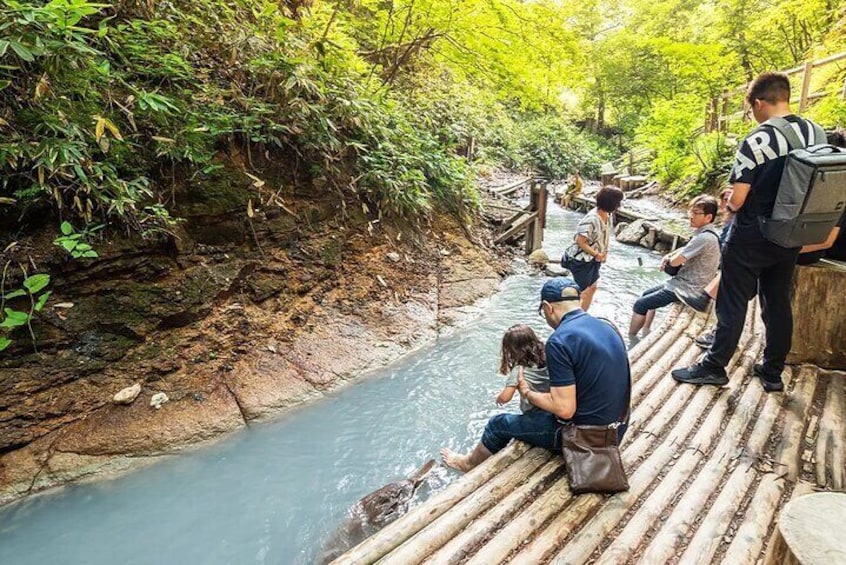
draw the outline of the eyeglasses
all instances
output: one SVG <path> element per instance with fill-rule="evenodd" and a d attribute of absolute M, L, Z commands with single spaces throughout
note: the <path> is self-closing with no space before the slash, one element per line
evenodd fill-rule
<path fill-rule="evenodd" d="M 690 217 L 698 215 L 705 215 L 705 213 L 701 211 L 688 211 L 687 215 Z"/>

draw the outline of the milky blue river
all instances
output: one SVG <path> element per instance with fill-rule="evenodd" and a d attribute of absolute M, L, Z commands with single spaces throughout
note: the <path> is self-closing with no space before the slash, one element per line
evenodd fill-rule
<path fill-rule="evenodd" d="M 501 411 L 493 402 L 504 381 L 495 374 L 501 333 L 513 323 L 529 323 L 544 337 L 550 333 L 537 313 L 538 292 L 544 277 L 515 274 L 503 282 L 500 292 L 482 304 L 475 319 L 422 349 L 366 377 L 360 382 L 289 412 L 273 422 L 253 426 L 213 444 L 116 478 L 68 487 L 0 509 L 0 565 L 54 564 L 85 565 L 144 564 L 298 564 L 315 562 L 323 541 L 333 532 L 355 500 L 386 483 L 410 473 L 445 445 L 466 451 L 478 440 L 487 418 Z M 623 330 L 627 325 L 632 303 L 641 291 L 666 277 L 657 271 L 659 256 L 641 248 L 613 244 L 591 312 L 614 319 Z M 557 258 L 571 239 L 579 214 L 550 205 L 544 247 Z M 439 466 L 418 491 L 417 504 L 459 476 Z M 518 411 L 516 398 L 505 410 Z"/>

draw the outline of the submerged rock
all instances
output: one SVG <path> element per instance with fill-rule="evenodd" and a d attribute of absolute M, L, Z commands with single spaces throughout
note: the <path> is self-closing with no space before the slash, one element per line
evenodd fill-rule
<path fill-rule="evenodd" d="M 114 395 L 113 400 L 113 404 L 124 405 L 128 405 L 135 401 L 141 391 L 141 383 L 137 383 L 129 387 L 123 389 Z"/>
<path fill-rule="evenodd" d="M 541 249 L 537 249 L 530 254 L 528 258 L 529 265 L 540 266 L 545 266 L 549 261 L 549 257 L 547 253 Z"/>
<path fill-rule="evenodd" d="M 638 244 L 645 234 L 647 228 L 644 226 L 645 220 L 639 219 L 629 224 L 616 237 L 616 241 L 623 243 Z"/>
<path fill-rule="evenodd" d="M 156 409 L 159 409 L 165 403 L 169 401 L 169 397 L 165 393 L 161 392 L 153 395 L 150 401 L 150 406 Z"/>

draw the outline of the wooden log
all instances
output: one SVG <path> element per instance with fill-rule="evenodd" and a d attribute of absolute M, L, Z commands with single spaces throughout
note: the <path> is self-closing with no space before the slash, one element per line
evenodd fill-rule
<path fill-rule="evenodd" d="M 603 172 L 600 177 L 600 182 L 602 186 L 606 186 L 612 183 L 615 176 L 619 174 L 617 171 L 611 171 L 607 172 Z"/>
<path fill-rule="evenodd" d="M 532 179 L 524 179 L 519 181 L 505 185 L 504 186 L 491 188 L 491 192 L 501 196 L 508 195 L 522 188 L 530 183 Z"/>
<path fill-rule="evenodd" d="M 555 557 L 555 562 L 562 564 L 567 563 L 578 564 L 586 562 L 590 556 L 627 513 L 639 497 L 653 482 L 655 470 L 663 467 L 671 457 L 678 453 L 678 445 L 669 445 L 665 443 L 642 463 L 630 478 L 630 490 L 614 496 L 589 522 L 582 524 L 582 528 L 574 537 Z M 741 378 L 732 378 L 728 386 L 729 394 L 722 391 L 696 433 L 688 443 L 688 447 L 684 454 L 677 460 L 669 474 L 657 485 L 656 489 L 668 490 L 672 487 L 677 491 L 685 478 L 690 474 L 704 454 L 720 433 L 722 422 L 730 405 L 735 403 Z M 717 393 L 713 386 L 707 390 L 697 390 L 692 407 L 698 398 L 707 397 L 709 402 Z M 690 429 L 686 426 L 696 422 L 685 422 L 682 416 L 671 432 L 670 437 L 674 436 L 677 430 Z M 664 460 L 651 461 L 659 452 Z M 690 416 L 696 421 L 700 414 Z"/>
<path fill-rule="evenodd" d="M 813 62 L 809 61 L 804 64 L 803 77 L 800 93 L 798 113 L 800 114 L 807 109 L 812 73 L 814 66 Z"/>
<path fill-rule="evenodd" d="M 466 561 L 466 565 L 487 565 L 501 562 L 515 549 L 522 544 L 525 538 L 525 533 L 532 530 L 535 524 L 544 522 L 553 515 L 561 512 L 565 505 L 573 499 L 566 477 L 561 477 L 548 489 L 544 492 L 527 508 L 511 520 L 473 556 Z"/>
<path fill-rule="evenodd" d="M 828 383 L 825 402 L 820 420 L 820 427 L 818 435 L 815 455 L 817 484 L 823 487 L 827 486 L 835 490 L 844 490 L 846 483 L 844 476 L 846 472 L 846 419 L 846 374 L 840 373 L 827 373 L 825 376 Z"/>
<path fill-rule="evenodd" d="M 560 471 L 563 465 L 563 459 L 556 456 L 539 470 L 532 474 L 526 482 L 518 487 L 501 502 L 495 506 L 467 527 L 425 561 L 425 565 L 457 565 L 484 539 L 508 520 L 535 495 L 537 489 L 552 476 Z"/>
<path fill-rule="evenodd" d="M 629 351 L 629 355 L 630 363 L 633 365 L 660 339 L 669 331 L 672 331 L 677 325 L 683 324 L 688 325 L 692 319 L 689 312 L 679 304 L 670 307 L 670 309 L 661 325 L 657 330 L 653 330 L 649 335 L 644 338 Z M 682 312 L 684 312 L 684 320 L 680 320 Z"/>
<path fill-rule="evenodd" d="M 464 527 L 474 519 L 503 499 L 536 471 L 540 467 L 549 461 L 554 454 L 548 450 L 540 448 L 532 448 L 522 457 L 511 465 L 500 474 L 483 485 L 475 492 L 454 506 L 380 561 L 383 565 L 417 563 L 451 539 Z"/>
<path fill-rule="evenodd" d="M 846 367 L 846 317 L 842 313 L 843 288 L 846 288 L 846 269 L 839 268 L 837 264 L 829 262 L 822 262 L 807 266 L 798 266 L 796 270 L 792 303 L 794 322 L 792 348 L 787 361 L 792 364 L 809 363 L 822 367 L 836 369 Z"/>
<path fill-rule="evenodd" d="M 640 356 L 631 361 L 632 365 L 632 377 L 635 384 L 639 381 L 654 364 L 659 361 L 669 348 L 679 341 L 682 336 L 694 321 L 695 317 L 688 312 L 681 315 L 675 324 L 664 332 L 659 332 L 659 336 L 652 346 Z"/>
<path fill-rule="evenodd" d="M 513 442 L 481 465 L 469 472 L 436 496 L 378 532 L 334 561 L 338 565 L 347 564 L 371 563 L 378 560 L 415 534 L 433 520 L 447 511 L 493 477 L 500 473 L 529 450 L 529 445 L 522 442 Z"/>
<path fill-rule="evenodd" d="M 774 519 L 780 500 L 785 488 L 784 478 L 774 473 L 767 473 L 762 477 L 754 496 L 749 505 L 743 522 L 735 534 L 723 557 L 723 563 L 756 563 L 762 550 L 768 530 Z"/>
<path fill-rule="evenodd" d="M 752 381 L 747 386 L 738 408 L 706 465 L 701 469 L 696 479 L 687 488 L 673 511 L 650 543 L 642 557 L 644 563 L 663 562 L 671 559 L 677 550 L 689 537 L 688 533 L 699 513 L 705 507 L 708 499 L 718 486 L 727 469 L 736 446 L 740 444 L 746 426 L 733 426 L 733 422 L 749 422 L 763 394 L 761 387 Z M 695 534 L 695 538 L 702 538 L 701 544 L 707 547 L 707 551 L 713 550 L 722 538 L 726 527 L 734 514 L 731 510 L 737 507 L 757 474 L 752 469 L 755 459 L 746 457 L 738 465 L 732 476 L 720 490 L 727 493 L 723 498 L 710 505 L 711 510 Z M 773 417 L 759 417 L 755 422 L 755 433 L 766 436 L 770 435 L 779 407 L 779 400 L 770 395 L 761 414 L 766 415 L 768 409 Z M 709 561 L 708 556 L 692 553 L 699 561 Z M 755 356 L 747 356 L 747 367 L 751 367 Z M 705 551 L 701 546 L 695 551 Z"/>
<path fill-rule="evenodd" d="M 761 387 L 746 386 L 737 388 L 744 391 L 733 414 L 708 460 L 687 488 L 658 534 L 650 544 L 642 558 L 645 563 L 660 563 L 669 560 L 685 537 L 690 526 L 694 521 L 724 474 L 730 457 L 736 449 L 748 424 L 754 415 L 762 395 Z M 685 482 L 694 472 L 705 450 L 696 446 L 696 452 L 686 452 L 641 505 L 602 556 L 602 563 L 625 563 L 629 559 L 631 552 L 637 548 L 648 531 L 675 501 Z M 732 375 L 733 379 L 743 380 L 754 363 L 754 357 L 749 356 L 747 362 L 742 364 Z M 722 512 L 726 513 L 726 507 L 719 507 Z"/>
<path fill-rule="evenodd" d="M 634 404 L 640 403 L 644 396 L 649 393 L 658 380 L 667 379 L 672 368 L 677 365 L 681 366 L 692 363 L 702 351 L 694 345 L 691 338 L 683 337 L 675 340 L 670 347 L 664 350 L 664 354 L 651 363 L 648 370 L 637 380 L 632 385 L 631 399 Z M 689 328 L 685 332 L 695 335 L 701 332 L 704 327 L 704 319 L 695 317 Z M 684 355 L 686 351 L 690 353 L 686 356 Z"/>
<path fill-rule="evenodd" d="M 666 465 L 678 451 L 679 445 L 694 427 L 700 414 L 711 402 L 715 394 L 713 387 L 699 389 L 694 398 L 686 407 L 676 424 L 629 478 L 630 490 L 613 496 L 607 499 L 600 495 L 581 495 L 576 502 L 558 516 L 525 548 L 510 562 L 515 565 L 530 565 L 547 561 L 563 540 L 578 529 L 576 537 L 568 543 L 554 559 L 554 563 L 584 563 L 597 545 L 616 522 L 610 511 L 622 517 L 637 498 L 649 485 L 654 477 L 654 471 Z M 624 463 L 627 467 L 642 455 L 629 448 L 622 452 Z M 596 516 L 590 521 L 585 520 L 604 502 L 606 502 L 603 517 Z"/>
<path fill-rule="evenodd" d="M 532 212 L 524 215 L 519 219 L 513 223 L 511 227 L 503 233 L 495 238 L 494 242 L 496 244 L 500 244 L 510 239 L 522 231 L 537 218 L 537 212 Z"/>
<path fill-rule="evenodd" d="M 780 470 L 786 472 L 788 480 L 798 480 L 801 469 L 802 445 L 804 441 L 805 429 L 812 404 L 818 375 L 816 367 L 802 366 L 793 391 L 786 395 L 786 413 L 781 440 L 776 449 L 774 456 L 775 461 L 782 466 Z"/>
<path fill-rule="evenodd" d="M 812 494 L 790 501 L 781 512 L 778 525 L 775 531 L 771 548 L 764 561 L 765 565 L 828 565 L 836 563 L 846 563 L 846 538 L 843 534 L 843 522 L 846 517 L 846 494 L 842 493 L 825 492 Z"/>

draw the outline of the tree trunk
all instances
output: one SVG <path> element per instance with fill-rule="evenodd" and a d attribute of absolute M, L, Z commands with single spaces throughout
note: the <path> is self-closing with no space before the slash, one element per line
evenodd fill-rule
<path fill-rule="evenodd" d="M 842 563 L 846 561 L 846 540 L 842 534 L 843 519 L 846 515 L 846 494 L 826 492 L 812 494 L 793 500 L 785 506 L 782 512 L 770 546 L 764 561 L 765 565 L 785 565 Z"/>
<path fill-rule="evenodd" d="M 846 366 L 846 316 L 842 315 L 843 290 L 846 286 L 846 268 L 832 262 L 824 261 L 808 266 L 798 266 L 796 270 L 792 303 L 794 321 L 792 347 L 788 360 L 790 364 L 809 363 L 826 368 L 841 368 Z"/>

